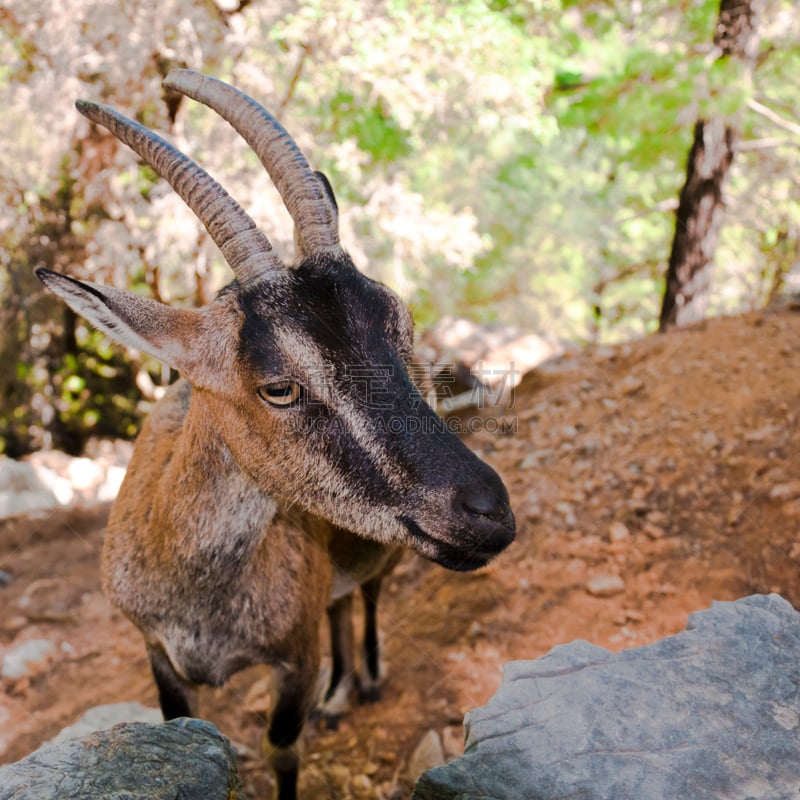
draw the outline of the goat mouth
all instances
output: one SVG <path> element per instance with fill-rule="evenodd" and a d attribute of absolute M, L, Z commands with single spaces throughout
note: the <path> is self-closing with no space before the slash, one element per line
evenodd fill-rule
<path fill-rule="evenodd" d="M 398 518 L 408 532 L 411 538 L 410 546 L 418 553 L 429 560 L 453 571 L 474 571 L 484 566 L 500 551 L 496 549 L 490 550 L 482 550 L 473 542 L 468 544 L 460 545 L 445 541 L 428 533 L 412 519 L 405 514 Z"/>

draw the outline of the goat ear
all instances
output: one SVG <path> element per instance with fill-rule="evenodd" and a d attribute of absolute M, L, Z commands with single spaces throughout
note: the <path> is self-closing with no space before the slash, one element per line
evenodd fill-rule
<path fill-rule="evenodd" d="M 115 341 L 146 352 L 190 378 L 195 360 L 191 354 L 197 349 L 191 346 L 200 334 L 202 316 L 196 311 L 176 309 L 132 293 L 72 278 L 40 267 L 34 272 L 47 288 L 66 302 L 68 306 Z"/>

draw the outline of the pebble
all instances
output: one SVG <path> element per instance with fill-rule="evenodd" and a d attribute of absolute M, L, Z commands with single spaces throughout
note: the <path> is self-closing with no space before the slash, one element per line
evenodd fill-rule
<path fill-rule="evenodd" d="M 751 443 L 760 442 L 778 436 L 782 430 L 781 426 L 775 425 L 769 425 L 757 430 L 746 433 L 744 437 L 747 442 Z"/>
<path fill-rule="evenodd" d="M 441 738 L 437 731 L 431 729 L 426 732 L 417 745 L 409 761 L 407 773 L 409 779 L 415 781 L 425 771 L 444 764 L 445 760 Z"/>
<path fill-rule="evenodd" d="M 12 580 L 12 575 L 4 570 L 0 570 L 0 588 L 8 586 Z"/>
<path fill-rule="evenodd" d="M 569 503 L 562 502 L 557 504 L 556 508 L 563 516 L 566 529 L 571 530 L 577 528 L 577 518 Z"/>
<path fill-rule="evenodd" d="M 634 609 L 626 609 L 619 610 L 612 618 L 612 622 L 617 625 L 622 626 L 626 625 L 630 622 L 642 623 L 646 617 L 642 612 Z"/>
<path fill-rule="evenodd" d="M 783 513 L 791 517 L 800 517 L 800 498 L 793 501 L 786 502 L 782 507 Z"/>
<path fill-rule="evenodd" d="M 665 535 L 665 529 L 652 523 L 646 523 L 641 530 L 650 538 L 654 540 L 662 539 Z"/>
<path fill-rule="evenodd" d="M 772 487 L 769 494 L 770 499 L 783 502 L 793 500 L 800 497 L 800 480 L 795 480 L 784 483 L 778 484 Z"/>
<path fill-rule="evenodd" d="M 5 679 L 15 680 L 31 674 L 40 665 L 53 655 L 57 649 L 54 643 L 46 639 L 31 639 L 8 650 L 3 658 L 0 674 Z"/>
<path fill-rule="evenodd" d="M 609 538 L 612 543 L 622 541 L 628 539 L 630 535 L 629 529 L 627 527 L 623 522 L 615 521 L 610 524 L 608 534 L 609 532 Z"/>
<path fill-rule="evenodd" d="M 623 395 L 629 396 L 641 391 L 644 387 L 644 381 L 634 376 L 629 375 L 620 382 L 619 387 Z"/>
<path fill-rule="evenodd" d="M 720 443 L 719 439 L 714 432 L 708 431 L 700 436 L 700 442 L 702 446 L 708 450 L 712 450 L 717 447 Z"/>
<path fill-rule="evenodd" d="M 586 590 L 593 596 L 602 598 L 611 597 L 625 591 L 625 584 L 621 577 L 617 575 L 600 573 L 594 576 L 587 581 L 585 585 Z"/>
<path fill-rule="evenodd" d="M 524 502 L 522 506 L 523 513 L 532 521 L 536 521 L 540 519 L 542 514 L 542 510 L 538 493 L 534 490 L 530 490 L 527 494 Z"/>

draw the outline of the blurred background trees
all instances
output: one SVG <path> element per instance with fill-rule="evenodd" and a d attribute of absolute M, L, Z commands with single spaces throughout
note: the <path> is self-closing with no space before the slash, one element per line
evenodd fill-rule
<path fill-rule="evenodd" d="M 723 198 L 726 210 L 711 274 L 707 314 L 763 306 L 797 263 L 800 219 L 800 14 L 791 0 L 764 0 L 759 26 L 760 48 L 750 75 L 715 49 L 720 0 L 668 4 L 539 0 L 373 0 L 127 0 L 113 5 L 102 0 L 7 0 L 0 10 L 0 130 L 0 296 L 0 450 L 12 455 L 52 444 L 77 453 L 88 436 L 135 434 L 144 406 L 170 378 L 158 364 L 112 346 L 40 289 L 31 269 L 38 265 L 144 293 L 175 305 L 204 303 L 231 277 L 219 254 L 179 198 L 116 140 L 86 123 L 72 107 L 77 97 L 101 100 L 168 135 L 227 186 L 288 258 L 293 247 L 290 222 L 255 158 L 228 128 L 203 107 L 162 93 L 160 80 L 173 65 L 201 69 L 242 87 L 276 113 L 318 167 L 330 175 L 342 209 L 342 239 L 362 269 L 395 288 L 410 302 L 423 329 L 447 314 L 507 323 L 574 342 L 615 341 L 656 331 L 678 202 L 697 120 L 719 115 L 735 120 L 738 135 Z"/>

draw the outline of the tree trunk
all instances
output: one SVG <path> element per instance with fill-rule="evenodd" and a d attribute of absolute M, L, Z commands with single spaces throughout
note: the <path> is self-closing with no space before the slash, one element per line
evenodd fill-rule
<path fill-rule="evenodd" d="M 707 305 L 710 283 L 710 269 L 716 249 L 724 215 L 723 184 L 733 158 L 734 132 L 721 118 L 715 117 L 708 121 L 699 120 L 695 126 L 693 143 L 688 159 L 686 181 L 681 193 L 660 318 L 660 332 L 673 326 L 679 327 L 698 322 L 704 318 Z"/>
<path fill-rule="evenodd" d="M 723 185 L 733 157 L 736 134 L 734 127 L 722 117 L 715 116 L 707 120 L 700 120 L 695 124 L 694 137 L 687 164 L 686 181 L 681 192 L 660 317 L 659 331 L 694 323 L 703 319 L 708 302 L 711 266 L 718 241 L 724 215 Z M 758 17 L 764 0 L 722 0 L 714 42 L 721 58 L 732 56 L 744 61 L 747 71 L 752 72 L 758 52 Z"/>

